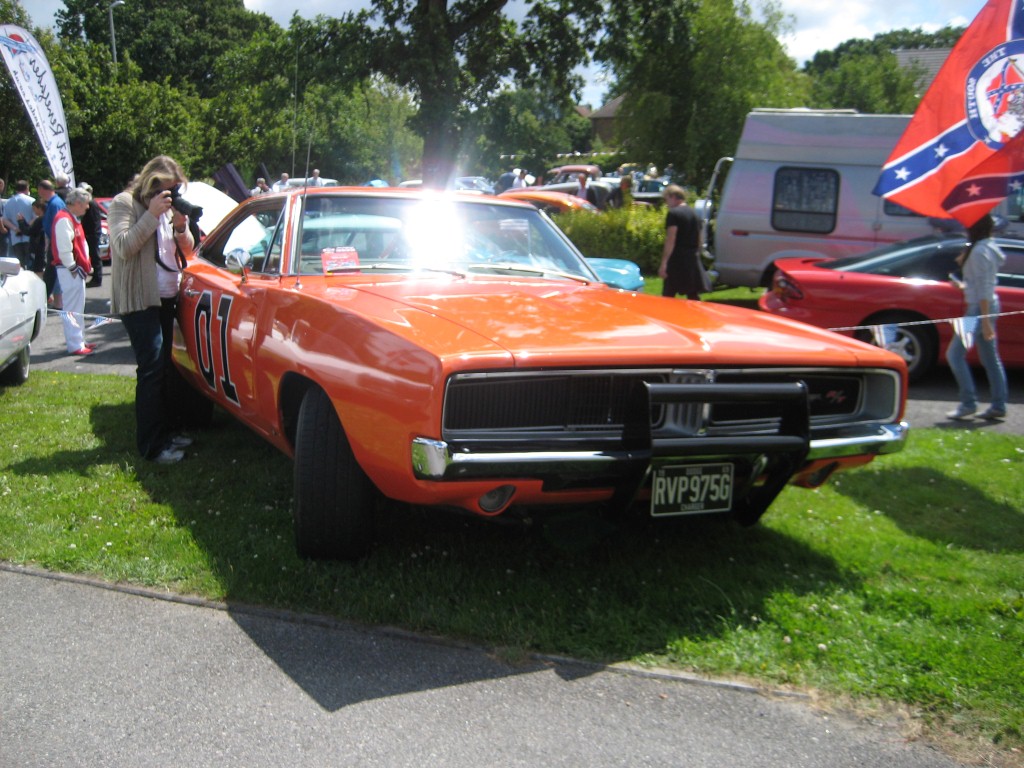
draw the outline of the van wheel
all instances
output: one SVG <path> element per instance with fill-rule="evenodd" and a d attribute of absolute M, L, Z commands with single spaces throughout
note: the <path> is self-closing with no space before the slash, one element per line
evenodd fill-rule
<path fill-rule="evenodd" d="M 304 396 L 298 414 L 295 443 L 293 516 L 297 550 L 301 557 L 350 560 L 364 556 L 370 547 L 373 527 L 373 509 L 377 496 L 376 489 L 357 463 L 332 403 L 324 391 L 314 386 Z"/>
<path fill-rule="evenodd" d="M 912 325 L 906 324 L 897 326 L 894 340 L 886 348 L 902 357 L 907 364 L 909 382 L 916 382 L 923 378 L 935 365 L 938 342 L 937 335 L 932 325 Z M 865 320 L 865 325 L 876 325 L 910 323 L 926 319 L 908 314 L 885 314 Z M 856 333 L 856 338 L 869 343 L 873 341 L 870 331 L 862 330 Z"/>
<path fill-rule="evenodd" d="M 12 362 L 4 369 L 0 373 L 0 384 L 7 385 L 20 385 L 25 383 L 28 379 L 30 367 L 30 349 L 27 344 L 16 356 Z"/>

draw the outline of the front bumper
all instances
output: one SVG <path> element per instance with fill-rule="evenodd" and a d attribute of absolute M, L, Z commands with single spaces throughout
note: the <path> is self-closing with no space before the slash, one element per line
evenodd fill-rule
<path fill-rule="evenodd" d="M 643 383 L 631 397 L 630 415 L 619 435 L 602 446 L 588 445 L 578 438 L 567 439 L 564 445 L 517 444 L 514 438 L 445 441 L 419 437 L 412 440 L 412 468 L 416 479 L 427 481 L 542 479 L 548 491 L 590 488 L 614 488 L 616 499 L 633 500 L 655 467 L 682 462 L 733 460 L 741 477 L 735 510 L 741 518 L 756 519 L 794 475 L 812 462 L 825 463 L 890 453 L 902 450 L 908 431 L 906 423 L 846 426 L 811 437 L 807 389 L 802 382 L 771 384 L 677 384 Z M 777 427 L 769 434 L 655 436 L 649 423 L 652 406 L 696 404 L 707 407 L 712 403 L 776 408 L 782 414 Z"/>

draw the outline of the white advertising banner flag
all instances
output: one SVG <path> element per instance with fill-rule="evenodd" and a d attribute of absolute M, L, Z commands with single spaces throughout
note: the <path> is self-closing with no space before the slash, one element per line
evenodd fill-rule
<path fill-rule="evenodd" d="M 36 131 L 53 175 L 62 172 L 68 175 L 72 187 L 75 183 L 69 136 L 61 98 L 50 66 L 41 46 L 31 33 L 16 25 L 0 25 L 0 52 L 24 104 L 27 113 Z"/>

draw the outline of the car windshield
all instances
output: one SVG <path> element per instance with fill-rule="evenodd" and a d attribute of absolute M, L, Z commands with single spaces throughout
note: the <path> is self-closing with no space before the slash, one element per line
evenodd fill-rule
<path fill-rule="evenodd" d="M 301 244 L 292 268 L 303 275 L 375 270 L 414 271 L 443 271 L 459 273 L 518 274 L 537 276 L 562 275 L 583 280 L 598 280 L 563 233 L 533 209 L 485 203 L 462 202 L 445 197 L 421 199 L 340 196 L 312 196 L 305 201 L 299 237 Z"/>

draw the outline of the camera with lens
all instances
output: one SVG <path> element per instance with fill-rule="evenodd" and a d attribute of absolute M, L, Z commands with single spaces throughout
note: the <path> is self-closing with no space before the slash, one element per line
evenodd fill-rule
<path fill-rule="evenodd" d="M 171 191 L 171 203 L 173 208 L 180 213 L 186 216 L 193 222 L 198 221 L 201 217 L 204 209 L 200 206 L 192 204 L 181 195 L 179 186 L 175 186 Z"/>

